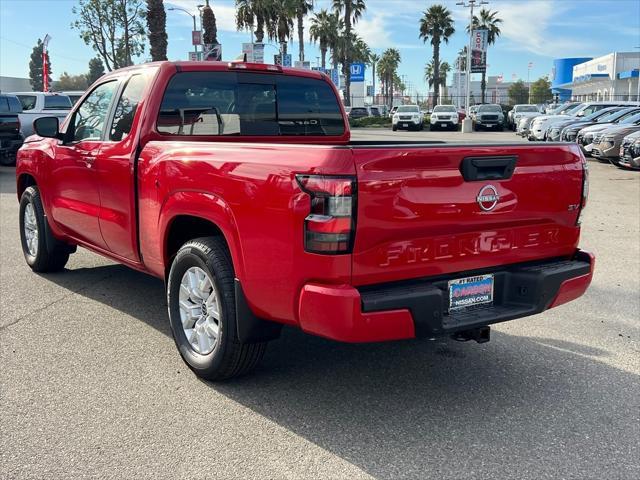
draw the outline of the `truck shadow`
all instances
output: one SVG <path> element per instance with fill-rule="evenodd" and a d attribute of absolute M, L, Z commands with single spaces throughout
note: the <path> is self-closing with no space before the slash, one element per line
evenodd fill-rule
<path fill-rule="evenodd" d="M 392 478 L 479 478 L 539 478 L 543 477 L 610 478 L 608 468 L 615 464 L 618 478 L 633 478 L 637 472 L 637 448 L 640 429 L 636 420 L 640 385 L 636 375 L 606 365 L 608 353 L 602 349 L 551 339 L 516 336 L 493 331 L 493 340 L 487 344 L 457 343 L 449 340 L 431 341 L 422 340 L 366 345 L 341 344 L 303 334 L 295 329 L 285 329 L 281 339 L 272 343 L 257 373 L 225 383 L 203 383 L 260 415 L 349 462 L 375 477 Z M 45 277 L 86 297 L 105 304 L 147 324 L 170 337 L 162 282 L 121 266 L 113 265 L 69 271 Z M 89 272 L 97 280 L 89 288 L 78 287 Z M 628 385 L 627 395 L 620 396 L 620 386 Z M 505 471 L 507 465 L 518 465 L 518 471 Z M 607 458 L 607 462 L 593 462 L 593 458 Z"/>

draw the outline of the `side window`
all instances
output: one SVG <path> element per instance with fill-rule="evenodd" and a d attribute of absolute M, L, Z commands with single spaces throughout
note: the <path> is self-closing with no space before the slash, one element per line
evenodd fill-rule
<path fill-rule="evenodd" d="M 129 135 L 137 109 L 148 81 L 148 76 L 139 74 L 131 77 L 128 82 L 116 106 L 113 121 L 110 128 L 109 139 L 113 141 L 120 141 L 124 139 Z"/>
<path fill-rule="evenodd" d="M 18 99 L 19 99 L 22 105 L 22 109 L 25 111 L 31 110 L 35 108 L 36 100 L 37 97 L 34 95 L 18 95 Z"/>
<path fill-rule="evenodd" d="M 101 140 L 110 104 L 117 87 L 117 81 L 114 80 L 103 84 L 94 89 L 91 93 L 82 103 L 76 111 L 70 124 L 67 134 L 70 141 L 95 140 Z"/>

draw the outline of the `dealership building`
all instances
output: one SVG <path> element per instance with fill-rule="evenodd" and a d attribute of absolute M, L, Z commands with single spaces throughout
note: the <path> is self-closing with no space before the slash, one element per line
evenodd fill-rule
<path fill-rule="evenodd" d="M 617 100 L 640 101 L 639 77 L 640 61 L 640 52 L 614 52 L 597 58 L 566 58 L 554 60 L 554 64 L 551 77 L 552 85 L 552 92 L 558 96 L 560 100 L 595 101 Z"/>

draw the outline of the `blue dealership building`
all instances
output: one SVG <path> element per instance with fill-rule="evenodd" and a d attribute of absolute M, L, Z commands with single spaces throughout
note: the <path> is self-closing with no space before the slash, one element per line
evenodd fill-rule
<path fill-rule="evenodd" d="M 573 100 L 582 101 L 603 101 L 610 100 L 631 101 L 635 100 L 640 101 L 639 73 L 640 69 L 640 52 L 613 52 L 596 58 L 563 58 L 554 60 L 551 78 L 552 93 L 558 96 L 559 101 Z"/>

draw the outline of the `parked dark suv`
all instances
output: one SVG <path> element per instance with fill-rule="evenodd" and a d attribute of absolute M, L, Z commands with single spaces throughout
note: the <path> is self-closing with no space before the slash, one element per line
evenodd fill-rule
<path fill-rule="evenodd" d="M 20 132 L 20 122 L 18 114 L 22 112 L 21 104 L 18 98 L 14 95 L 0 94 L 0 165 L 14 165 L 16 160 L 16 154 L 23 142 L 23 138 Z"/>

